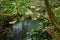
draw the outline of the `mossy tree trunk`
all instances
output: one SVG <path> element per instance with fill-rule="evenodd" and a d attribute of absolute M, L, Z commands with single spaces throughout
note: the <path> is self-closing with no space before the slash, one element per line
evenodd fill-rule
<path fill-rule="evenodd" d="M 55 15 L 52 10 L 48 0 L 44 0 L 45 2 L 46 7 L 47 9 L 48 15 L 52 23 L 55 27 L 56 28 L 60 30 L 60 26 L 58 21 L 55 16 Z M 59 40 L 59 38 L 58 38 L 53 35 L 50 34 L 55 34 L 53 33 L 55 32 L 52 33 L 52 30 L 47 29 L 50 31 L 47 31 L 53 38 L 55 40 Z"/>
<path fill-rule="evenodd" d="M 60 26 L 58 21 L 55 16 L 55 15 L 52 10 L 48 0 L 45 0 L 45 6 L 46 4 L 48 14 L 50 19 L 52 23 L 56 28 L 60 29 Z"/>

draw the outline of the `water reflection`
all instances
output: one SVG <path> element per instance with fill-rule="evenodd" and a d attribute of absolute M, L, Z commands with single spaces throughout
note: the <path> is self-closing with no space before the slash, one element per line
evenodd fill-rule
<path fill-rule="evenodd" d="M 21 40 L 20 35 L 21 37 L 20 33 L 21 35 L 22 27 L 22 22 L 18 23 L 14 25 L 13 25 L 12 29 L 13 27 L 13 40 Z"/>
<path fill-rule="evenodd" d="M 13 25 L 12 29 L 13 27 L 13 34 L 14 32 L 13 36 L 13 40 L 27 40 L 25 39 L 26 37 L 26 33 L 28 28 L 27 23 L 28 22 L 20 22 L 18 23 L 14 25 Z"/>
<path fill-rule="evenodd" d="M 19 23 L 18 23 L 14 25 L 13 26 L 13 32 L 18 34 L 21 30 L 22 32 L 22 22 L 21 22 Z"/>
<path fill-rule="evenodd" d="M 27 22 L 26 20 L 25 22 L 20 22 L 14 25 L 14 24 L 12 28 L 13 28 L 13 37 L 12 37 L 12 40 L 33 40 L 31 38 L 26 38 L 26 33 L 29 30 L 33 29 L 37 25 L 39 21 L 31 21 L 31 22 Z M 35 24 L 36 24 L 36 25 Z M 34 25 L 35 25 L 35 26 Z"/>

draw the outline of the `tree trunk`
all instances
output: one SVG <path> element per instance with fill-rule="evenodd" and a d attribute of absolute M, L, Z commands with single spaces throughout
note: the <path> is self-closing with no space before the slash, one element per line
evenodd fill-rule
<path fill-rule="evenodd" d="M 60 26 L 58 21 L 55 16 L 55 15 L 52 10 L 50 5 L 49 4 L 48 0 L 44 0 L 45 2 L 45 6 L 46 4 L 48 14 L 50 19 L 52 23 L 56 28 L 60 29 Z"/>
<path fill-rule="evenodd" d="M 55 15 L 52 10 L 48 0 L 44 0 L 45 2 L 45 4 L 47 8 L 48 15 L 53 25 L 60 30 L 60 26 L 58 21 L 55 16 Z M 48 31 L 46 30 L 51 36 L 54 40 L 59 40 L 60 38 L 60 37 L 55 37 L 53 34 L 55 33 L 51 32 L 53 31 L 48 29 Z"/>

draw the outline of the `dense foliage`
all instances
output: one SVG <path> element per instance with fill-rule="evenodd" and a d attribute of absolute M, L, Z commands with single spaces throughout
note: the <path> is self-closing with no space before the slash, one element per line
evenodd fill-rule
<path fill-rule="evenodd" d="M 26 33 L 27 36 L 26 36 L 27 38 L 32 38 L 32 40 L 52 40 L 52 39 L 55 39 L 51 37 L 51 35 L 46 31 L 45 30 L 47 27 L 50 27 L 54 31 L 54 36 L 56 36 L 56 37 L 60 35 L 60 31 L 58 29 L 54 29 L 54 25 L 52 23 L 49 17 L 48 12 L 46 8 L 45 1 L 44 0 L 0 0 L 0 30 L 3 30 L 5 27 L 7 28 L 6 25 L 11 26 L 16 24 L 20 22 L 25 22 L 26 21 L 28 23 L 28 25 L 30 27 L 30 29 L 28 29 L 28 31 Z M 54 12 L 55 16 L 58 20 L 60 24 L 60 0 L 49 0 L 49 3 L 50 3 L 52 10 Z M 0 33 L 0 37 L 2 33 L 4 34 L 5 32 L 2 32 L 0 31 L 1 33 Z M 12 22 L 10 25 L 8 24 L 9 22 Z M 5 21 L 8 23 L 5 25 Z M 3 15 L 3 14 L 6 14 L 6 15 Z M 10 16 L 10 15 L 13 15 L 13 16 Z M 9 21 L 6 21 L 6 19 Z M 14 21 L 15 23 L 13 23 Z M 11 25 L 11 24 L 13 24 Z M 10 15 L 9 15 L 10 14 Z M 9 15 L 9 16 L 8 15 Z M 17 20 L 17 21 L 16 20 Z M 16 22 L 15 22 L 16 21 Z M 26 28 L 27 29 L 27 28 Z M 54 29 L 54 30 L 53 29 Z M 9 34 L 8 35 L 9 35 Z M 53 36 L 53 35 L 52 36 Z"/>

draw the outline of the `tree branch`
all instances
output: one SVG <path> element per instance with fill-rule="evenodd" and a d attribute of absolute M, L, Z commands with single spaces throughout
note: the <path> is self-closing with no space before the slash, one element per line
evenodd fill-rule
<path fill-rule="evenodd" d="M 14 16 L 11 14 L 0 14 L 0 16 Z"/>

